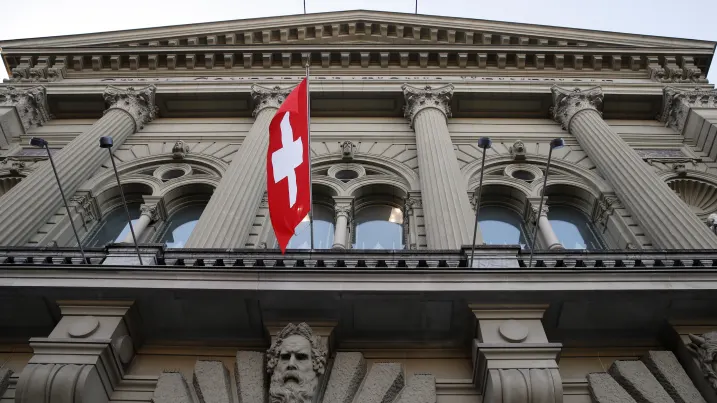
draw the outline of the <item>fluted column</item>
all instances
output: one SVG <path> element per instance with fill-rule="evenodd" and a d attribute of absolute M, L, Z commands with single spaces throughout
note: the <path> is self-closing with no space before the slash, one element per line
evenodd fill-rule
<path fill-rule="evenodd" d="M 428 249 L 457 249 L 472 242 L 473 217 L 466 191 L 467 187 L 458 163 L 448 129 L 446 120 L 450 115 L 450 102 L 454 86 L 450 85 L 434 89 L 430 87 L 418 88 L 404 84 L 402 87 L 406 101 L 405 114 L 415 131 L 419 166 L 422 201 L 425 218 Z M 476 243 L 482 243 L 482 238 L 479 231 Z"/>
<path fill-rule="evenodd" d="M 348 230 L 352 215 L 352 207 L 353 197 L 334 197 L 335 228 L 334 241 L 332 247 L 334 249 L 346 249 L 348 244 Z"/>
<path fill-rule="evenodd" d="M 97 121 L 85 132 L 79 135 L 53 157 L 65 194 L 71 195 L 107 161 L 107 151 L 99 148 L 99 138 L 103 136 L 113 136 L 115 150 L 131 135 L 156 116 L 156 107 L 154 103 L 155 87 L 149 86 L 139 90 L 107 87 L 103 95 L 108 106 L 103 117 Z M 2 197 L 3 207 L 0 211 L 0 245 L 20 245 L 33 235 L 37 228 L 46 222 L 47 217 L 63 205 L 50 163 L 45 162 Z"/>
<path fill-rule="evenodd" d="M 291 90 L 278 87 L 270 88 L 254 85 L 252 89 L 252 96 L 256 105 L 254 112 L 255 122 L 234 157 L 186 244 L 187 248 L 243 248 L 253 224 L 256 212 L 266 189 L 266 160 L 269 138 L 269 125 L 276 111 Z"/>
<path fill-rule="evenodd" d="M 603 175 L 612 185 L 619 198 L 649 236 L 657 248 L 670 249 L 717 249 L 717 238 L 670 188 L 652 172 L 642 159 L 603 119 L 599 110 L 602 106 L 603 94 L 601 88 L 597 87 L 584 91 L 571 91 L 555 86 L 552 88 L 554 104 L 553 116 L 565 129 L 572 133 Z"/>
<path fill-rule="evenodd" d="M 159 212 L 158 205 L 154 204 L 155 205 L 142 204 L 140 207 L 140 216 L 136 223 L 137 224 L 133 224 L 134 232 L 138 242 L 148 225 L 159 218 Z M 124 243 L 134 243 L 133 237 L 130 231 L 122 241 Z"/>

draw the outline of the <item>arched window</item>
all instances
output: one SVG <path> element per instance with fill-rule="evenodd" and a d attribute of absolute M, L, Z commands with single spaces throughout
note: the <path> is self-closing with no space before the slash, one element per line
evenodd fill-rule
<path fill-rule="evenodd" d="M 389 204 L 372 204 L 362 208 L 356 212 L 355 219 L 355 239 L 354 248 L 359 249 L 387 249 L 391 250 L 404 248 L 403 235 L 403 225 L 404 219 L 402 209 Z"/>
<path fill-rule="evenodd" d="M 88 247 L 100 247 L 110 243 L 121 242 L 130 232 L 126 211 L 122 205 L 116 207 L 105 215 L 85 244 Z M 132 219 L 132 224 L 135 225 L 140 216 L 140 203 L 128 203 L 129 212 Z"/>
<path fill-rule="evenodd" d="M 605 249 L 593 226 L 587 216 L 579 210 L 573 207 L 561 205 L 550 205 L 548 213 L 548 217 L 554 232 L 563 246 L 567 249 L 579 249 L 596 250 Z"/>
<path fill-rule="evenodd" d="M 485 244 L 492 245 L 519 245 L 524 249 L 527 245 L 524 223 L 521 217 L 517 213 L 510 209 L 499 206 L 486 206 L 480 208 L 479 221 L 480 230 Z"/>
<path fill-rule="evenodd" d="M 183 248 L 186 242 L 189 238 L 205 207 L 205 204 L 193 204 L 181 208 L 174 212 L 167 221 L 163 234 L 159 240 L 160 243 L 165 243 L 168 248 Z"/>
<path fill-rule="evenodd" d="M 329 249 L 333 246 L 334 232 L 334 215 L 332 209 L 324 205 L 318 204 L 313 204 L 314 233 L 314 247 L 317 249 Z M 301 223 L 297 227 L 294 235 L 290 240 L 287 247 L 289 249 L 310 249 L 311 244 L 310 235 L 310 225 L 308 214 Z"/>

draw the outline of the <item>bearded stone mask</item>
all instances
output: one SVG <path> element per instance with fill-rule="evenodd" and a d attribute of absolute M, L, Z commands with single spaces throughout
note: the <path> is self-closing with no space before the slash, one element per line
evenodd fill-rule
<path fill-rule="evenodd" d="M 278 334 L 276 340 L 268 351 L 268 358 L 267 369 L 271 376 L 270 391 L 270 398 L 272 403 L 307 403 L 312 401 L 318 385 L 318 377 L 324 373 L 326 358 L 326 353 L 321 343 L 320 337 L 314 336 L 310 327 L 304 323 L 297 325 L 289 324 Z"/>

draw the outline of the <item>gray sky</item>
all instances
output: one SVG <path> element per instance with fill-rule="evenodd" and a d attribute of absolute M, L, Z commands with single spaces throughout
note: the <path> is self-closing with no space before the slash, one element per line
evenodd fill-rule
<path fill-rule="evenodd" d="M 422 14 L 451 16 L 558 26 L 717 41 L 717 25 L 713 22 L 717 15 L 717 0 L 698 0 L 691 2 L 678 2 L 663 0 L 604 0 L 598 1 L 552 0 L 419 0 L 418 11 Z M 0 40 L 119 30 L 137 28 L 295 14 L 303 13 L 302 0 L 203 0 L 196 2 L 181 1 L 123 0 L 115 1 L 77 0 L 62 3 L 55 0 L 35 0 L 23 6 L 10 6 L 9 0 L 3 0 L 4 6 L 0 6 Z M 356 9 L 407 12 L 414 12 L 414 0 L 306 0 L 308 13 Z M 717 81 L 717 67 L 714 62 L 708 78 L 712 82 Z M 7 78 L 4 66 L 0 71 L 0 79 Z"/>

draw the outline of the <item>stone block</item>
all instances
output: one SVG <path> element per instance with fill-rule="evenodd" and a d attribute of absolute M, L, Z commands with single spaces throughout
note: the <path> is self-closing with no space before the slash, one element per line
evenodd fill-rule
<path fill-rule="evenodd" d="M 193 384 L 200 403 L 232 403 L 232 393 L 230 387 L 230 379 L 228 371 L 221 361 L 197 361 L 194 370 Z"/>
<path fill-rule="evenodd" d="M 674 403 L 673 399 L 669 396 L 663 387 L 641 361 L 622 361 L 618 360 L 613 363 L 608 372 L 638 403 Z"/>
<path fill-rule="evenodd" d="M 436 393 L 435 377 L 430 374 L 417 374 L 408 380 L 408 383 L 396 401 L 396 403 L 435 403 L 437 398 Z"/>
<path fill-rule="evenodd" d="M 153 403 L 193 403 L 190 391 L 185 379 L 181 373 L 167 372 L 161 374 L 154 392 L 152 400 Z"/>
<path fill-rule="evenodd" d="M 355 401 L 363 403 L 384 403 L 393 402 L 404 386 L 404 377 L 402 365 L 398 363 L 376 363 L 371 368 Z"/>
<path fill-rule="evenodd" d="M 265 356 L 262 352 L 244 351 L 238 351 L 236 357 L 235 378 L 238 398 L 240 403 L 266 403 L 266 393 L 265 386 L 266 382 Z"/>
<path fill-rule="evenodd" d="M 362 353 L 356 352 L 343 352 L 337 354 L 331 372 L 326 391 L 323 400 L 324 403 L 351 403 L 355 394 L 356 394 L 366 373 L 367 366 Z"/>
<path fill-rule="evenodd" d="M 636 403 L 634 399 L 607 373 L 593 373 L 587 375 L 589 392 L 593 403 Z"/>
<path fill-rule="evenodd" d="M 705 400 L 695 386 L 675 356 L 671 351 L 651 351 L 641 359 L 643 362 L 665 389 L 668 394 L 673 398 L 676 403 L 705 403 Z"/>

